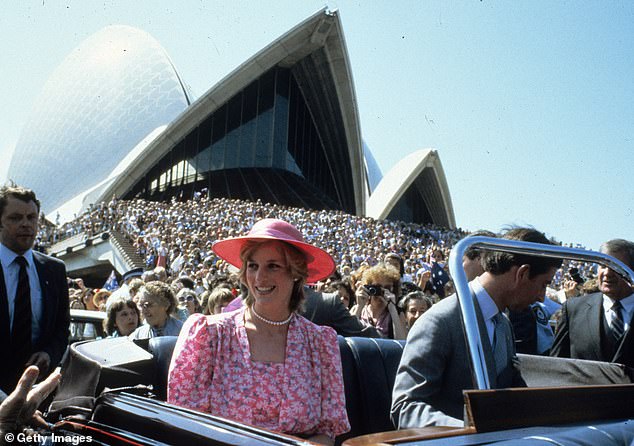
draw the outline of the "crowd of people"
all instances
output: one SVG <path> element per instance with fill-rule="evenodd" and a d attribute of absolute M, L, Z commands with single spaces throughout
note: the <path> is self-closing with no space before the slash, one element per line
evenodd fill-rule
<path fill-rule="evenodd" d="M 432 305 L 454 291 L 446 261 L 453 245 L 468 234 L 460 229 L 448 229 L 429 224 L 424 225 L 360 217 L 337 211 L 317 211 L 265 203 L 223 198 L 208 198 L 198 192 L 193 199 L 184 201 L 154 202 L 142 199 L 116 200 L 99 204 L 73 221 L 60 226 L 44 225 L 38 236 L 39 245 L 44 246 L 76 234 L 96 235 L 101 231 L 113 229 L 122 232 L 145 263 L 145 280 L 174 281 L 174 296 L 183 288 L 190 290 L 185 299 L 191 300 L 173 305 L 182 321 L 192 312 L 214 314 L 240 293 L 240 285 L 231 266 L 212 251 L 214 241 L 245 234 L 257 220 L 267 217 L 275 217 L 294 224 L 304 235 L 305 239 L 329 253 L 335 261 L 336 271 L 326 280 L 310 285 L 318 291 L 338 294 L 351 314 L 365 324 L 376 328 L 381 336 L 404 339 L 413 322 Z M 567 298 L 596 292 L 596 264 L 566 260 L 557 270 L 547 291 L 545 304 L 536 304 L 531 308 L 537 315 L 541 311 L 546 313 L 549 321 L 557 321 L 560 313 L 558 309 Z M 108 291 L 87 289 L 79 278 L 71 288 L 71 307 L 105 311 Z M 518 326 L 523 348 L 530 345 L 529 354 L 537 351 L 536 340 L 523 339 L 524 330 Z M 554 337 L 550 322 L 543 333 L 548 334 L 547 348 L 540 348 L 546 354 Z M 375 295 L 372 285 L 394 283 Z M 479 231 L 475 235 L 495 236 L 493 232 Z M 138 277 L 133 289 L 141 287 L 142 283 Z M 387 270 L 390 265 L 397 269 L 397 275 Z M 513 315 L 512 321 L 520 321 L 520 317 Z M 141 308 L 138 324 L 143 321 Z M 529 323 L 538 316 L 528 317 Z"/>
<path fill-rule="evenodd" d="M 199 194 L 192 200 L 163 203 L 141 200 L 115 200 L 98 206 L 65 226 L 38 225 L 39 203 L 31 190 L 4 186 L 0 192 L 0 259 L 9 292 L 11 324 L 6 349 L 13 362 L 2 372 L 0 387 L 8 393 L 15 387 L 24 368 L 34 364 L 41 373 L 58 364 L 68 339 L 68 307 L 105 312 L 104 336 L 136 339 L 178 335 L 168 385 L 169 402 L 331 444 L 335 437 L 348 429 L 336 335 L 408 339 L 396 379 L 391 418 L 397 428 L 431 425 L 462 425 L 462 390 L 470 387 L 464 338 L 460 333 L 459 310 L 446 260 L 455 242 L 472 234 L 435 226 L 376 220 L 335 211 L 318 211 L 230 199 L 209 199 Z M 532 346 L 529 353 L 618 362 L 631 366 L 633 361 L 625 347 L 634 305 L 633 289 L 610 269 L 585 263 L 471 249 L 462 258 L 481 323 L 485 354 L 494 388 L 524 384 L 516 360 L 515 334 L 529 333 L 521 345 Z M 82 279 L 67 279 L 62 262 L 34 251 L 76 234 L 95 235 L 109 229 L 125 235 L 146 264 L 125 274 L 116 290 L 87 288 Z M 555 243 L 533 228 L 512 228 L 501 233 L 473 234 L 549 244 Z M 612 239 L 601 250 L 632 266 L 634 259 L 634 243 Z M 41 289 L 30 278 L 44 274 L 57 292 Z M 96 337 L 85 324 L 71 324 L 70 329 L 81 336 Z M 588 308 L 602 315 L 604 323 L 588 327 Z M 50 334 L 41 332 L 42 323 L 30 324 L 31 317 L 52 319 L 45 324 Z M 561 319 L 556 335 L 550 322 L 560 313 Z M 243 405 L 244 397 L 256 393 L 251 405 Z M 53 314 L 42 312 L 51 305 L 58 310 Z"/>

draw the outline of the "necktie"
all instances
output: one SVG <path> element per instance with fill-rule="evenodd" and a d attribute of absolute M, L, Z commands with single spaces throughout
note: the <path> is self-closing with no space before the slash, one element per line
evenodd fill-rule
<path fill-rule="evenodd" d="M 496 369 L 496 376 L 498 376 L 508 363 L 507 340 L 506 330 L 503 313 L 497 313 L 492 319 L 495 325 L 494 330 L 493 350 Z"/>
<path fill-rule="evenodd" d="M 13 317 L 13 322 L 11 342 L 12 349 L 16 357 L 29 356 L 31 351 L 31 301 L 29 279 L 27 269 L 27 262 L 24 257 L 19 256 L 14 260 L 19 266 L 18 282 L 15 299 Z"/>
<path fill-rule="evenodd" d="M 618 343 L 621 339 L 624 333 L 624 324 L 622 311 L 623 307 L 620 301 L 616 301 L 612 307 L 612 312 L 611 329 L 614 340 Z"/>

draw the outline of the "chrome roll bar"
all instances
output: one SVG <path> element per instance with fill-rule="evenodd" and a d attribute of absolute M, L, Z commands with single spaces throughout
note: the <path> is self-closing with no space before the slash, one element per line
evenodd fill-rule
<path fill-rule="evenodd" d="M 462 263 L 463 257 L 468 248 L 473 247 L 496 251 L 502 251 L 520 254 L 528 254 L 539 257 L 560 258 L 596 263 L 610 268 L 631 284 L 634 284 L 634 271 L 620 261 L 606 254 L 574 248 L 495 238 L 481 236 L 465 237 L 457 243 L 452 250 L 449 259 L 449 267 L 461 307 L 467 345 L 470 354 L 475 388 L 480 390 L 491 389 L 483 350 L 482 341 L 480 337 L 474 303 Z"/>

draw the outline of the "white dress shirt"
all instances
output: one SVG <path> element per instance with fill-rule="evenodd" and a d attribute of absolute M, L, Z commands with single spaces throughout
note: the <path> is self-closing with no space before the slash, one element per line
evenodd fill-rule
<path fill-rule="evenodd" d="M 634 293 L 627 297 L 620 300 L 622 307 L 622 314 L 624 325 L 624 334 L 629 329 L 634 311 Z M 614 312 L 612 309 L 615 300 L 603 294 L 603 308 L 606 319 L 610 328 L 612 328 L 612 320 Z"/>
<path fill-rule="evenodd" d="M 496 304 L 479 281 L 477 276 L 470 284 L 471 288 L 474 292 L 479 306 L 482 313 L 490 343 L 493 346 L 495 323 L 492 319 L 500 312 Z"/>

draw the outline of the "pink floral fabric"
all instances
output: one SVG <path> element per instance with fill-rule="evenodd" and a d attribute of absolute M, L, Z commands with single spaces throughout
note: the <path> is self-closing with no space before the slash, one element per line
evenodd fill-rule
<path fill-rule="evenodd" d="M 168 401 L 173 404 L 285 433 L 306 435 L 325 434 L 332 438 L 349 430 L 350 426 L 347 418 L 340 355 L 335 331 L 331 328 L 318 326 L 298 315 L 291 320 L 288 332 L 285 363 L 256 362 L 251 360 L 249 344 L 244 323 L 244 308 L 233 312 L 210 316 L 195 314 L 187 319 L 176 344 L 169 372 Z"/>

